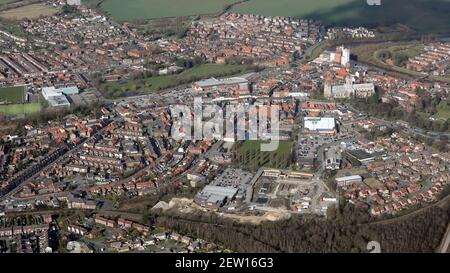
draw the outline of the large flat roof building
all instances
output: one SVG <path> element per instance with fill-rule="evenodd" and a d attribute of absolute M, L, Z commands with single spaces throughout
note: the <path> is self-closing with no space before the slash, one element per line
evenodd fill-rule
<path fill-rule="evenodd" d="M 335 118 L 327 117 L 305 117 L 304 120 L 304 128 L 312 132 L 325 133 L 334 133 L 336 128 L 336 122 Z"/>
<path fill-rule="evenodd" d="M 352 164 L 360 164 L 365 165 L 372 161 L 374 161 L 375 157 L 374 155 L 369 153 L 364 150 L 360 149 L 356 149 L 358 150 L 349 150 L 345 151 L 345 153 L 350 162 L 352 162 Z"/>
<path fill-rule="evenodd" d="M 78 87 L 74 86 L 70 87 L 58 88 L 58 89 L 53 86 L 50 87 L 43 87 L 42 90 L 42 94 L 45 99 L 49 102 L 50 106 L 54 107 L 65 106 L 69 107 L 70 103 L 66 97 L 66 95 L 72 95 L 80 93 Z"/>
<path fill-rule="evenodd" d="M 336 178 L 335 180 L 336 182 L 338 187 L 345 187 L 353 184 L 362 182 L 362 177 L 359 175 L 351 175 L 353 176 L 348 176 Z"/>
<path fill-rule="evenodd" d="M 47 99 L 48 102 L 51 107 L 70 107 L 71 104 L 70 103 L 67 98 L 63 95 L 55 95 L 57 96 L 52 96 Z"/>
<path fill-rule="evenodd" d="M 193 89 L 197 91 L 207 91 L 216 89 L 221 88 L 232 88 L 237 90 L 241 90 L 248 91 L 249 87 L 248 86 L 249 84 L 247 79 L 240 77 L 234 77 L 230 78 L 222 79 L 211 78 L 206 80 L 198 81 L 192 84 Z"/>
<path fill-rule="evenodd" d="M 68 95 L 72 95 L 80 93 L 78 87 L 74 86 L 70 87 L 58 88 L 58 89 L 53 86 L 49 87 L 43 87 L 42 90 L 42 94 L 47 101 L 50 96 Z"/>
<path fill-rule="evenodd" d="M 238 191 L 238 188 L 233 188 L 218 186 L 207 185 L 205 188 L 196 195 L 194 200 L 201 205 L 207 207 L 214 208 L 218 208 L 224 205 L 228 201 L 234 199 Z"/>

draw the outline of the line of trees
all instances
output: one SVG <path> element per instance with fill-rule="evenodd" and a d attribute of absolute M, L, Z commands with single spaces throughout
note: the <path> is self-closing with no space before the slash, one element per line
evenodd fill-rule
<path fill-rule="evenodd" d="M 289 220 L 274 222 L 264 222 L 259 225 L 243 224 L 221 218 L 213 214 L 200 213 L 187 215 L 175 212 L 165 213 L 161 215 L 152 215 L 149 219 L 157 225 L 172 229 L 184 234 L 205 239 L 222 245 L 237 252 L 289 252 L 311 253 L 368 252 L 367 243 L 371 241 L 378 241 L 381 245 L 382 252 L 434 252 L 445 232 L 449 219 L 449 211 L 436 207 L 430 208 L 413 217 L 406 217 L 390 223 L 370 224 L 371 219 L 367 212 L 350 207 L 346 207 L 342 209 L 329 210 L 328 220 L 313 216 L 304 216 L 300 217 L 294 216 Z"/>
<path fill-rule="evenodd" d="M 406 111 L 395 101 L 389 102 L 381 102 L 382 91 L 378 90 L 375 95 L 366 99 L 356 99 L 352 100 L 352 104 L 358 109 L 362 109 L 371 115 L 381 118 L 391 120 L 403 120 L 415 127 L 422 128 L 429 131 L 450 132 L 450 123 L 448 119 L 444 121 L 440 120 L 430 120 L 428 117 L 436 114 L 438 110 L 437 107 L 443 101 L 449 104 L 449 101 L 445 101 L 439 96 L 435 96 L 433 97 L 428 94 L 425 94 L 424 91 L 418 90 L 419 99 L 415 106 L 414 110 L 410 112 Z M 426 114 L 422 116 L 420 113 Z"/>

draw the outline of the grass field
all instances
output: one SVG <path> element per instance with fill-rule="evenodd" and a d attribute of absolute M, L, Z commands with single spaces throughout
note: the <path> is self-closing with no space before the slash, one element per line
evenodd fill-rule
<path fill-rule="evenodd" d="M 0 12 L 0 17 L 11 20 L 21 20 L 25 18 L 32 19 L 37 18 L 41 16 L 49 16 L 57 13 L 61 9 L 52 7 L 43 3 L 39 3 L 37 4 L 33 4 L 20 7 Z"/>
<path fill-rule="evenodd" d="M 450 107 L 449 102 L 445 101 L 441 101 L 437 107 L 437 111 L 438 111 L 436 115 L 434 115 L 434 118 L 436 118 L 444 120 L 450 119 Z"/>
<path fill-rule="evenodd" d="M 231 8 L 232 12 L 273 16 L 285 16 L 318 19 L 328 25 L 352 25 L 381 26 L 399 23 L 406 24 L 419 31 L 449 33 L 450 17 L 450 0 L 381 0 L 381 6 L 369 6 L 366 0 L 252 0 L 245 1 L 233 0 L 128 0 L 126 4 L 121 0 L 82 0 L 92 7 L 101 2 L 100 8 L 117 20 L 124 21 L 195 15 L 214 14 L 223 10 L 225 6 L 235 3 Z"/>
<path fill-rule="evenodd" d="M 233 75 L 250 71 L 250 67 L 242 65 L 203 64 L 184 71 L 180 74 L 163 76 L 151 77 L 141 80 L 130 80 L 124 83 L 116 82 L 108 82 L 101 85 L 100 89 L 106 97 L 115 98 L 126 96 L 128 92 L 132 94 L 144 93 L 150 91 L 156 91 L 176 86 L 178 85 L 190 83 L 202 79 L 213 77 L 220 77 L 228 75 Z"/>
<path fill-rule="evenodd" d="M 17 86 L 15 87 L 8 87 L 0 88 L 0 104 L 7 104 L 24 103 L 25 101 L 25 88 L 22 86 Z"/>
<path fill-rule="evenodd" d="M 394 65 L 400 67 L 406 67 L 407 61 L 408 59 L 418 55 L 422 52 L 425 46 L 420 43 L 416 43 L 418 44 L 413 43 L 413 44 L 398 45 L 380 49 L 374 52 L 374 57 L 379 61 Z"/>
<path fill-rule="evenodd" d="M 215 14 L 221 12 L 225 7 L 227 5 L 237 2 L 237 0 L 127 0 L 125 5 L 123 0 L 105 0 L 100 5 L 103 10 L 108 14 L 120 21 L 128 21 L 138 19 L 153 19 L 167 17 L 187 16 L 192 15 Z M 82 1 L 91 5 L 94 3 L 99 2 L 98 0 L 86 0 Z"/>
<path fill-rule="evenodd" d="M 387 70 L 388 74 L 400 77 L 411 77 L 418 78 L 422 77 L 427 73 L 423 73 L 407 69 L 406 67 L 402 67 L 387 63 L 380 56 L 380 52 L 387 51 L 397 54 L 403 54 L 407 56 L 413 56 L 419 54 L 423 48 L 423 44 L 416 42 L 381 42 L 383 43 L 369 44 L 352 47 L 351 50 L 352 54 L 356 56 L 358 61 L 363 63 L 368 64 Z M 428 75 L 429 79 L 450 84 L 450 78 L 445 76 L 440 76 Z"/>
<path fill-rule="evenodd" d="M 401 74 L 407 75 L 411 77 L 419 77 L 424 76 L 419 72 L 413 71 L 402 67 L 398 67 L 393 65 L 390 65 L 382 61 L 377 55 L 380 51 L 388 49 L 394 47 L 403 47 L 408 46 L 408 43 L 399 43 L 385 42 L 387 43 L 382 43 L 366 45 L 363 45 L 351 48 L 352 54 L 356 56 L 358 61 L 361 62 L 366 63 L 377 66 L 384 69 L 394 71 L 393 73 L 397 72 Z"/>
<path fill-rule="evenodd" d="M 369 6 L 366 0 L 281 0 L 275 1 L 271 0 L 250 0 L 243 3 L 236 5 L 231 10 L 235 12 L 272 16 L 276 15 L 281 16 L 301 17 L 321 20 L 324 24 L 343 25 L 382 25 L 398 23 L 406 24 L 420 31 L 445 32 L 450 32 L 448 25 L 450 24 L 450 0 L 381 0 L 381 6 Z"/>
<path fill-rule="evenodd" d="M 16 1 L 18 0 L 0 0 L 0 5 L 11 3 Z"/>
<path fill-rule="evenodd" d="M 385 185 L 384 184 L 377 180 L 373 178 L 368 178 L 364 180 L 364 183 L 370 187 L 371 188 L 381 188 Z"/>
<path fill-rule="evenodd" d="M 288 141 L 284 141 L 280 142 L 277 150 L 272 152 L 265 151 L 261 151 L 261 141 L 245 141 L 238 144 L 238 148 L 236 152 L 236 158 L 239 165 L 245 168 L 255 170 L 262 166 L 267 167 L 279 168 L 282 169 L 287 168 L 291 165 L 293 144 Z"/>
<path fill-rule="evenodd" d="M 4 105 L 0 105 L 0 114 L 9 116 L 21 114 L 30 114 L 38 112 L 42 109 L 39 103 L 32 103 L 30 104 L 18 104 Z"/>

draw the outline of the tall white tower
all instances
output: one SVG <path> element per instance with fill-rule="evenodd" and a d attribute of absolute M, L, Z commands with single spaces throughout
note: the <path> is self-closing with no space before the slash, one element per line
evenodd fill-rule
<path fill-rule="evenodd" d="M 343 66 L 347 66 L 350 61 L 350 50 L 351 49 L 347 48 L 342 47 L 342 51 L 341 64 Z"/>

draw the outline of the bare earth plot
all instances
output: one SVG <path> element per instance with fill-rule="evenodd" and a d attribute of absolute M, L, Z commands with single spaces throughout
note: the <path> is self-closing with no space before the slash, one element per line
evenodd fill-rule
<path fill-rule="evenodd" d="M 60 11 L 60 9 L 49 6 L 43 3 L 38 3 L 40 4 L 34 4 L 8 10 L 0 12 L 0 17 L 11 20 L 21 20 L 25 18 L 32 19 L 37 18 L 41 16 L 50 16 Z"/>

